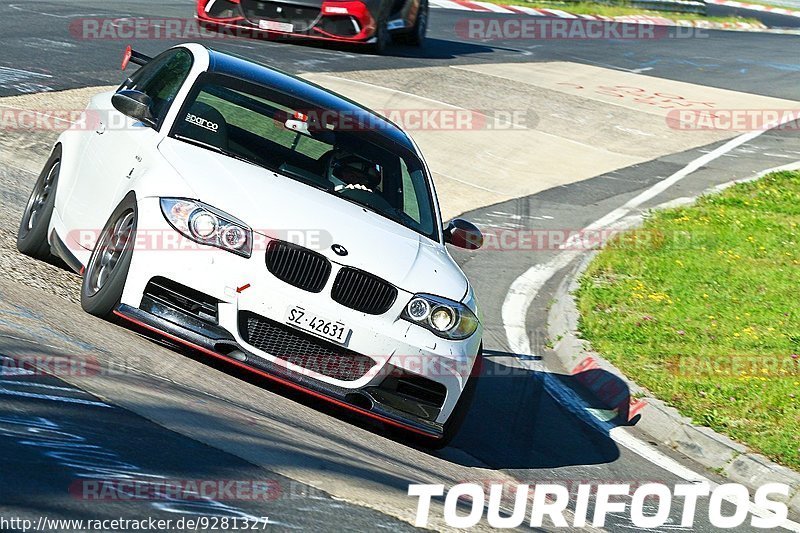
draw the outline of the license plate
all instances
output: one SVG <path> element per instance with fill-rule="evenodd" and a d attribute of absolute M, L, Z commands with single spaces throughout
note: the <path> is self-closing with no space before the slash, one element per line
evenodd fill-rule
<path fill-rule="evenodd" d="M 293 32 L 294 24 L 275 21 L 267 20 L 259 20 L 259 28 L 263 30 L 277 31 L 289 33 Z"/>
<path fill-rule="evenodd" d="M 350 336 L 352 330 L 348 328 L 340 321 L 328 319 L 299 306 L 288 307 L 285 319 L 286 323 L 294 326 L 316 335 L 340 344 L 345 344 Z"/>

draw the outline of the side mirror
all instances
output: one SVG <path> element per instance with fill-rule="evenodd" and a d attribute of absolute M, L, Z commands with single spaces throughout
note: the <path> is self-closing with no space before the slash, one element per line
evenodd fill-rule
<path fill-rule="evenodd" d="M 444 229 L 444 233 L 445 241 L 455 246 L 469 250 L 475 250 L 480 248 L 483 243 L 483 236 L 480 230 L 472 223 L 462 219 L 452 219 Z"/>
<path fill-rule="evenodd" d="M 151 126 L 155 124 L 155 118 L 151 110 L 152 100 L 148 95 L 142 92 L 134 90 L 121 90 L 114 94 L 111 99 L 113 107 L 120 112 L 127 116 Z"/>

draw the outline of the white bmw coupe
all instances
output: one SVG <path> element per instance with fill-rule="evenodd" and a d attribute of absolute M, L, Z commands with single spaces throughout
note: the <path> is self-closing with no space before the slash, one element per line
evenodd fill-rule
<path fill-rule="evenodd" d="M 471 285 L 444 245 L 479 248 L 483 238 L 476 227 L 459 218 L 443 226 L 431 175 L 414 141 L 395 124 L 342 96 L 278 70 L 194 44 L 184 44 L 151 58 L 128 49 L 123 62 L 142 66 L 116 90 L 92 97 L 83 120 L 61 134 L 35 186 L 21 220 L 17 246 L 22 253 L 46 260 L 54 254 L 82 275 L 81 303 L 84 310 L 99 317 L 120 317 L 135 325 L 382 422 L 444 442 L 453 436 L 468 407 L 481 350 L 482 330 Z"/>

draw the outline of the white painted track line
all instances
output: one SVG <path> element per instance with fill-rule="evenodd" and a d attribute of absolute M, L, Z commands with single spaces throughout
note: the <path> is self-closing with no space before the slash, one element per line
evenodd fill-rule
<path fill-rule="evenodd" d="M 537 10 L 526 6 L 513 6 L 514 9 L 530 15 L 537 16 L 544 16 L 544 14 Z"/>
<path fill-rule="evenodd" d="M 515 280 L 510 287 L 502 306 L 501 314 L 510 350 L 516 354 L 531 355 L 531 343 L 527 332 L 526 319 L 532 301 L 547 281 L 579 255 L 581 251 L 563 251 L 546 263 L 533 266 Z M 693 471 L 640 440 L 623 428 L 599 420 L 590 413 L 582 399 L 546 370 L 541 362 L 534 361 L 537 370 L 542 373 L 547 391 L 562 405 L 586 422 L 609 435 L 615 442 L 653 464 L 687 481 L 707 483 L 713 489 L 717 484 L 701 474 Z M 765 132 L 761 130 L 743 134 L 729 141 L 712 151 L 697 158 L 669 177 L 657 183 L 630 200 L 621 207 L 600 218 L 584 229 L 589 230 L 609 227 L 619 222 L 644 203 L 660 194 L 700 168 L 761 135 Z M 787 520 L 781 525 L 784 529 L 800 533 L 800 523 Z M 768 511 L 751 504 L 750 513 L 757 516 L 770 516 Z"/>
<path fill-rule="evenodd" d="M 473 0 L 472 3 L 479 6 L 484 8 L 492 12 L 508 14 L 513 14 L 513 11 L 502 6 L 488 2 Z"/>
<path fill-rule="evenodd" d="M 444 8 L 449 9 L 469 11 L 472 11 L 472 9 L 452 1 L 453 0 L 430 0 L 430 5 L 432 6 Z"/>
<path fill-rule="evenodd" d="M 577 16 L 570 13 L 565 12 L 561 10 L 547 8 L 549 9 L 543 9 L 543 11 L 550 13 L 560 18 L 573 19 L 578 18 Z"/>

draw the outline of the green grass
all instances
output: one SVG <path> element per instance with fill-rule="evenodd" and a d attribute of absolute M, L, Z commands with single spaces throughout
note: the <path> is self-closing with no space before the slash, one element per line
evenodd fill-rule
<path fill-rule="evenodd" d="M 658 16 L 675 20 L 702 20 L 721 23 L 744 22 L 758 24 L 758 19 L 735 17 L 710 17 L 699 14 L 689 13 L 660 12 L 624 5 L 610 5 L 605 3 L 583 2 L 567 2 L 524 0 L 485 0 L 494 3 L 504 5 L 519 5 L 533 8 L 558 9 L 575 14 L 582 14 L 606 16 L 611 17 L 629 15 L 639 15 Z"/>
<path fill-rule="evenodd" d="M 800 172 L 780 172 L 751 183 L 737 185 L 720 194 L 701 198 L 695 206 L 657 212 L 648 218 L 642 230 L 626 234 L 608 245 L 597 257 L 582 278 L 577 296 L 581 316 L 580 331 L 601 353 L 633 379 L 698 423 L 722 432 L 785 465 L 800 470 L 800 327 Z"/>
<path fill-rule="evenodd" d="M 228 124 L 234 125 L 263 138 L 274 142 L 286 148 L 294 147 L 295 151 L 314 159 L 319 158 L 329 150 L 331 146 L 311 138 L 289 130 L 280 122 L 229 101 L 202 91 L 197 97 L 197 101 L 210 105 L 222 113 Z M 294 110 L 252 95 L 241 95 L 269 106 L 280 109 L 290 114 L 294 113 Z"/>

